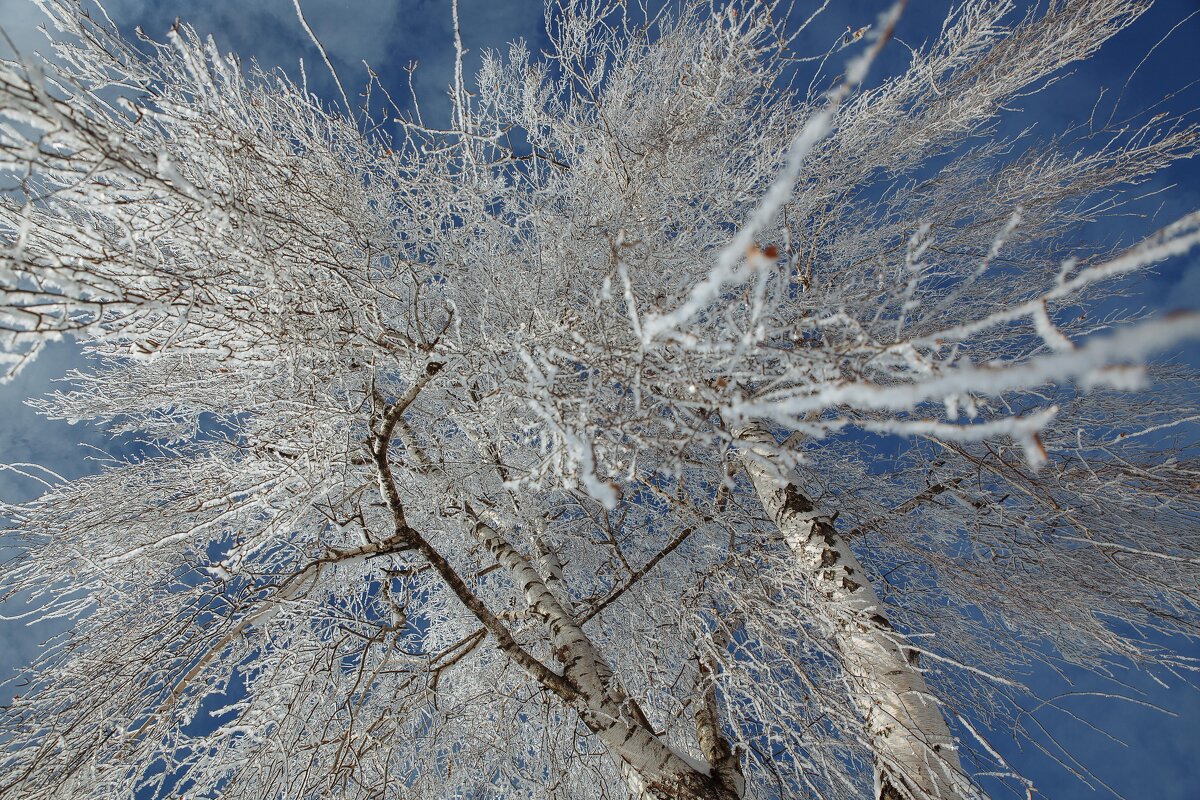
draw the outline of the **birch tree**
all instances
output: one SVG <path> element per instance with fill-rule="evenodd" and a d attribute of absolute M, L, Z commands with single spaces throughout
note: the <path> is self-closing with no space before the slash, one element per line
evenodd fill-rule
<path fill-rule="evenodd" d="M 1029 11 L 992 0 L 964 2 L 894 76 L 874 73 L 903 5 L 806 63 L 794 44 L 811 18 L 770 1 L 690 2 L 653 14 L 614 0 L 555 0 L 547 8 L 548 51 L 488 53 L 473 83 L 463 74 L 461 41 L 445 130 L 373 79 L 361 108 L 329 107 L 281 73 L 248 68 L 181 23 L 160 40 L 124 38 L 97 5 L 39 0 L 55 30 L 54 63 L 0 66 L 0 162 L 10 179 L 0 211 L 0 320 L 5 368 L 11 376 L 48 341 L 72 335 L 92 358 L 65 389 L 32 401 L 42 413 L 140 437 L 141 452 L 76 482 L 48 477 L 38 500 L 3 507 L 21 551 L 4 565 L 6 613 L 75 622 L 42 656 L 3 713 L 0 797 L 421 797 L 966 799 L 984 796 L 984 777 L 1030 793 L 1036 788 L 988 742 L 988 731 L 1015 731 L 1036 697 L 1022 682 L 1033 662 L 1103 674 L 1123 663 L 1165 672 L 1195 669 L 1156 635 L 1195 636 L 1199 556 L 1194 374 L 1152 359 L 1200 332 L 1200 317 L 1111 311 L 1144 272 L 1200 244 L 1200 211 L 1114 249 L 1067 248 L 1079 225 L 1108 218 L 1158 169 L 1197 152 L 1197 129 L 1184 119 L 1148 115 L 1043 141 L 995 134 L 1007 103 L 1054 80 L 1146 10 L 1139 0 L 1053 0 Z"/>

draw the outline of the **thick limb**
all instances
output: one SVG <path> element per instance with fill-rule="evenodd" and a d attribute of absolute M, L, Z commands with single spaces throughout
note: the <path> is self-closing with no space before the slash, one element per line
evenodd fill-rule
<path fill-rule="evenodd" d="M 633 792 L 645 800 L 740 800 L 743 784 L 735 757 L 728 757 L 705 771 L 674 750 L 658 736 L 638 706 L 625 693 L 618 680 L 565 601 L 561 581 L 561 568 L 552 554 L 542 554 L 552 585 L 561 590 L 557 596 L 537 569 L 493 527 L 478 517 L 465 502 L 464 508 L 472 518 L 475 536 L 485 545 L 497 563 L 505 568 L 522 594 L 530 611 L 547 625 L 552 653 L 564 667 L 560 676 L 518 643 L 508 627 L 486 607 L 445 557 L 423 535 L 408 524 L 391 471 L 390 446 L 394 431 L 406 432 L 401 415 L 442 367 L 432 363 L 403 396 L 384 411 L 378 430 L 370 441 L 381 495 L 393 518 L 396 539 L 417 550 L 495 639 L 502 652 L 579 714 L 581 720 L 610 750 Z M 714 715 L 710 730 L 701 732 L 704 742 L 712 740 L 718 723 Z M 737 774 L 736 782 L 726 776 Z"/>
<path fill-rule="evenodd" d="M 966 785 L 955 741 L 916 661 L 916 655 L 890 623 L 885 610 L 853 551 L 838 533 L 831 517 L 820 512 L 795 481 L 783 483 L 766 465 L 775 449 L 775 440 L 765 428 L 751 424 L 738 436 L 746 445 L 742 460 L 759 499 L 810 579 L 823 614 L 835 623 L 835 642 L 854 691 L 853 701 L 862 715 L 875 753 L 876 800 L 961 800 Z"/>

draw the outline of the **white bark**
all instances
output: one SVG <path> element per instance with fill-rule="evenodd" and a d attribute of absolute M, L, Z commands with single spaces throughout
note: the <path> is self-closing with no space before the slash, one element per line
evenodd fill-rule
<path fill-rule="evenodd" d="M 658 737 L 638 705 L 625 692 L 601 653 L 534 567 L 494 528 L 476 517 L 475 535 L 508 571 L 521 591 L 530 610 L 548 624 L 555 656 L 563 665 L 563 677 L 579 691 L 572 704 L 585 724 L 607 746 L 620 763 L 621 770 L 634 794 L 647 800 L 738 800 L 744 792 L 744 781 L 736 759 L 727 755 L 711 766 L 695 764 Z M 701 730 L 701 740 L 721 739 L 714 709 L 711 728 Z M 542 560 L 555 577 L 554 582 L 562 580 L 556 557 L 544 555 Z M 704 750 L 715 751 L 710 744 Z"/>
<path fill-rule="evenodd" d="M 862 714 L 875 756 L 875 795 L 878 800 L 958 800 L 967 796 L 967 787 L 955 741 L 917 663 L 917 652 L 905 646 L 903 636 L 892 628 L 884 608 L 853 551 L 835 529 L 830 516 L 821 512 L 795 482 L 782 483 L 764 462 L 775 452 L 775 439 L 761 426 L 751 425 L 739 435 L 743 441 L 770 445 L 762 448 L 749 444 L 754 456 L 741 458 L 760 500 L 810 579 L 825 617 L 833 622 L 835 639 L 856 705 Z"/>
<path fill-rule="evenodd" d="M 1199 504 L 1195 446 L 1169 430 L 1198 415 L 1193 371 L 1139 369 L 1134 361 L 1200 330 L 1195 314 L 1150 321 L 1104 309 L 1153 264 L 1200 249 L 1200 211 L 1121 252 L 1061 260 L 1078 226 L 1108 218 L 1136 186 L 1173 161 L 1200 154 L 1200 129 L 1155 105 L 1041 145 L 993 137 L 1002 112 L 1138 17 L 1144 0 L 1054 0 L 1026 15 L 997 0 L 963 0 L 904 66 L 854 89 L 892 23 L 861 27 L 800 80 L 808 37 L 784 3 L 683 0 L 652 20 L 625 3 L 550 2 L 546 54 L 487 55 L 471 87 L 456 74 L 450 131 L 427 128 L 418 109 L 390 108 L 396 136 L 378 127 L 387 78 L 373 75 L 361 110 L 344 117 L 278 73 L 245 70 L 184 24 L 162 43 L 130 42 L 85 0 L 39 0 L 61 39 L 44 71 L 0 63 L 0 169 L 13 177 L 0 202 L 0 383 L 47 343 L 72 333 L 96 361 L 35 407 L 52 418 L 93 422 L 158 446 L 74 482 L 51 476 L 42 499 L 3 510 L 6 544 L 29 548 L 0 569 L 0 596 L 27 618 L 77 622 L 0 714 L 0 798 L 93 800 L 217 785 L 230 800 L 528 795 L 599 798 L 865 797 L 874 755 L 877 800 L 956 800 L 978 793 L 959 772 L 959 753 L 907 639 L 891 625 L 861 566 L 808 487 L 782 472 L 799 454 L 750 432 L 751 488 L 727 470 L 728 428 L 756 418 L 829 441 L 821 456 L 832 488 L 904 542 L 911 573 L 938 578 L 895 601 L 956 651 L 945 667 L 956 710 L 987 710 L 977 771 L 1022 793 L 1036 790 L 985 739 L 1020 733 L 1031 689 L 1010 681 L 1014 653 L 1101 674 L 1114 658 L 1170 673 L 1183 662 L 1160 639 L 1195 632 Z M 899 462 L 877 494 L 848 427 L 940 442 Z M 454 507 L 501 508 L 478 533 L 488 548 L 446 526 Z M 1168 381 L 1141 397 L 1087 388 L 1134 385 L 1152 375 Z"/>

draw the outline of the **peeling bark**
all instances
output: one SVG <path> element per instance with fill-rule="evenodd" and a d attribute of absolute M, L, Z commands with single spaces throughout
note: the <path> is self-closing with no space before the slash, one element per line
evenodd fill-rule
<path fill-rule="evenodd" d="M 823 514 L 795 482 L 781 483 L 759 458 L 742 458 L 758 497 L 807 574 L 822 606 L 819 610 L 834 622 L 836 644 L 852 688 L 854 702 L 862 715 L 875 755 L 875 795 L 878 800 L 962 800 L 966 783 L 956 743 L 917 663 L 917 652 L 905 646 L 902 635 L 895 631 L 861 564 L 828 515 Z M 756 456 L 771 459 L 776 440 L 762 426 L 752 425 L 738 435 L 744 442 L 768 444 L 770 448 L 749 447 Z"/>

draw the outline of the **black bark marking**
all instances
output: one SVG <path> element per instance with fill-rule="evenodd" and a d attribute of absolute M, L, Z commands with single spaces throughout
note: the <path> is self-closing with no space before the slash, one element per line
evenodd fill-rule
<path fill-rule="evenodd" d="M 795 484 L 790 483 L 778 491 L 784 496 L 780 508 L 781 512 L 792 514 L 804 513 L 808 513 L 812 511 L 814 507 L 811 501 L 799 491 Z"/>
<path fill-rule="evenodd" d="M 891 630 L 893 626 L 887 618 L 877 613 L 871 615 L 870 620 L 873 624 L 882 629 Z"/>
<path fill-rule="evenodd" d="M 906 795 L 901 793 L 886 777 L 882 782 L 879 796 L 879 800 L 905 800 Z"/>

